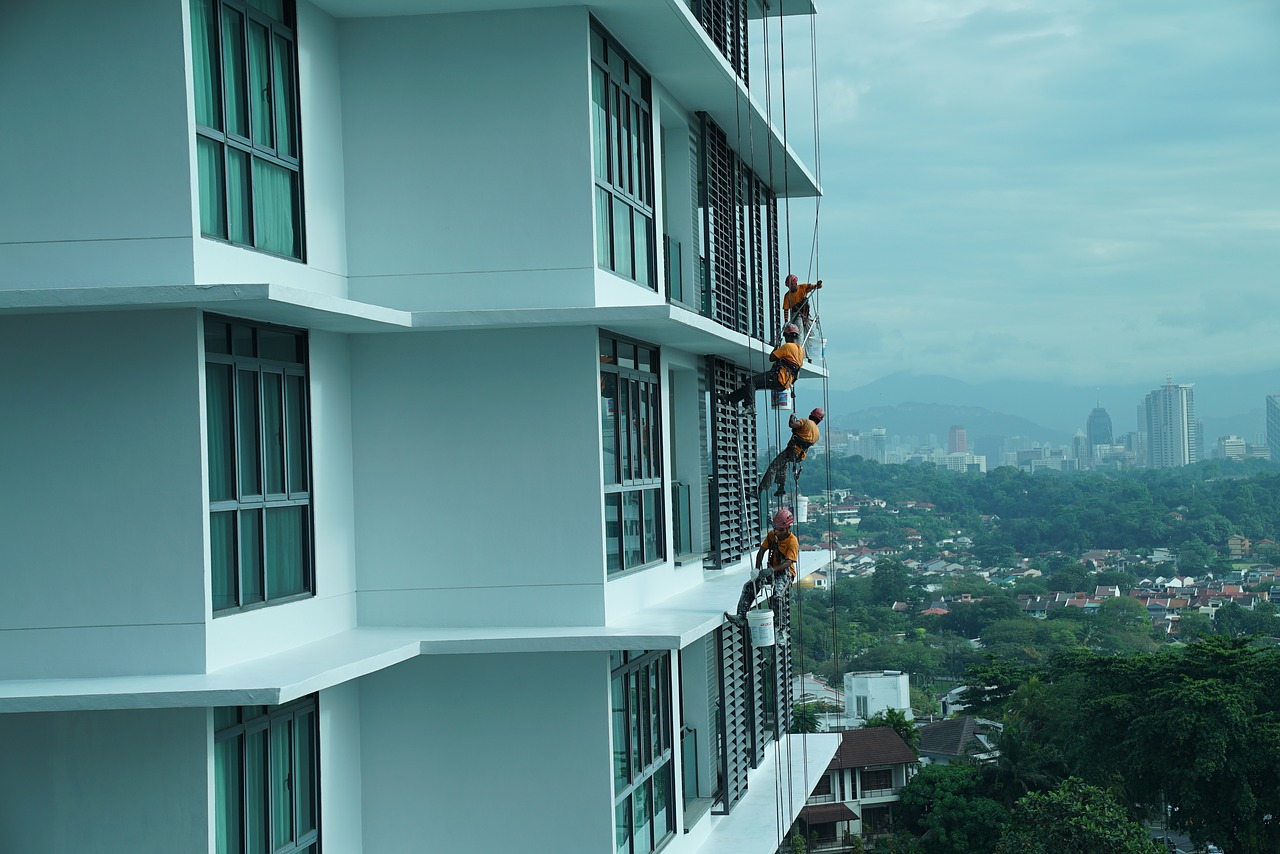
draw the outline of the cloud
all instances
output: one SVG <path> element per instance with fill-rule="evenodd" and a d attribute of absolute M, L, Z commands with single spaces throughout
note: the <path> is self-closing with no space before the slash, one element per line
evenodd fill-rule
<path fill-rule="evenodd" d="M 1258 331 L 1280 313 L 1280 199 L 1280 5 L 1252 0 L 1135 0 L 1120 4 L 1065 0 L 1051 4 L 1005 0 L 868 0 L 821 4 L 818 17 L 823 198 L 817 263 L 829 286 L 823 296 L 834 382 L 844 366 L 865 381 L 903 368 L 924 372 L 962 372 L 970 379 L 1051 376 L 1089 383 L 1160 376 L 1280 366 L 1280 347 Z M 808 254 L 811 217 L 793 214 L 791 242 Z M 789 77 L 789 96 L 804 104 L 811 92 Z M 792 122 L 793 147 L 811 151 L 799 122 Z M 807 56 L 807 32 L 803 42 L 787 54 Z"/>

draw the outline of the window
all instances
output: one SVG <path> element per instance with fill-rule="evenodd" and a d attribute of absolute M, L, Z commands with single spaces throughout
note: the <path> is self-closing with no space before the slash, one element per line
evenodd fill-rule
<path fill-rule="evenodd" d="M 664 516 L 659 399 L 659 352 L 652 347 L 603 334 L 600 338 L 600 376 L 607 568 L 611 574 L 658 561 L 665 557 Z"/>
<path fill-rule="evenodd" d="M 865 797 L 870 793 L 893 789 L 892 769 L 885 768 L 883 769 L 863 769 L 862 774 L 862 796 Z"/>
<path fill-rule="evenodd" d="M 300 144 L 297 98 L 297 56 L 292 0 L 190 0 L 191 14 L 193 71 L 201 234 L 283 256 L 302 259 Z"/>
<path fill-rule="evenodd" d="M 649 854 L 674 832 L 673 790 L 672 786 L 671 655 L 666 651 L 611 652 L 612 739 L 614 758 L 614 786 L 615 838 L 617 854 Z"/>
<path fill-rule="evenodd" d="M 591 78 L 593 154 L 596 191 L 596 237 L 598 265 L 657 291 L 654 219 L 654 192 L 650 79 L 599 27 L 592 27 Z"/>
<path fill-rule="evenodd" d="M 223 707 L 214 709 L 215 800 L 216 850 L 219 854 L 319 854 L 318 780 L 319 776 L 317 705 L 314 697 L 284 706 Z"/>
<path fill-rule="evenodd" d="M 304 332 L 205 316 L 207 442 L 213 611 L 218 613 L 306 596 L 314 592 L 312 565 L 306 338 Z"/>

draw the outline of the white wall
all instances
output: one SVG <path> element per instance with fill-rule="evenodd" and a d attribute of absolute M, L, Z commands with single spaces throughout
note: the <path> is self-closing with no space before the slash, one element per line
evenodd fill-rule
<path fill-rule="evenodd" d="M 0 775 L 0 850 L 17 854 L 83 854 L 87 852 L 194 852 L 211 850 L 211 732 L 208 709 L 180 709 L 17 714 L 0 715 L 0 745 L 4 749 Z"/>
<path fill-rule="evenodd" d="M 583 6 L 503 12 L 347 20 L 340 21 L 343 121 L 351 296 L 357 299 L 408 308 L 441 310 L 523 306 L 591 305 L 595 261 L 590 158 L 588 16 Z"/>
<path fill-rule="evenodd" d="M 4 595 L 0 597 L 0 679 L 200 671 L 204 662 L 204 620 L 208 605 L 201 464 L 202 405 L 197 341 L 198 311 L 0 316 L 0 447 L 0 577 L 4 577 Z"/>
<path fill-rule="evenodd" d="M 360 692 L 358 682 L 348 682 L 319 693 L 318 707 L 320 716 L 320 808 L 322 840 L 326 851 L 357 854 L 362 851 L 362 816 Z"/>
<path fill-rule="evenodd" d="M 450 851 L 613 851 L 610 725 L 607 652 L 553 654 L 434 656 L 417 658 L 360 680 L 365 852 Z"/>
<path fill-rule="evenodd" d="M 40 3 L 4 3 L 0 28 L 0 112 L 4 123 L 0 176 L 5 201 L 0 206 L 0 289 L 75 286 L 168 284 L 191 280 L 192 202 L 190 120 L 184 58 L 183 3 L 175 0 L 138 0 L 128 3 L 102 3 L 89 0 L 50 0 Z"/>
<path fill-rule="evenodd" d="M 599 423 L 598 333 L 593 327 L 362 335 L 352 340 L 353 420 L 360 623 L 387 625 L 598 625 L 603 619 L 604 548 Z"/>
<path fill-rule="evenodd" d="M 212 670 L 295 647 L 355 626 L 355 538 L 351 424 L 351 376 L 347 336 L 313 331 L 309 337 L 309 363 L 316 587 L 314 598 L 209 619 L 207 669 Z"/>

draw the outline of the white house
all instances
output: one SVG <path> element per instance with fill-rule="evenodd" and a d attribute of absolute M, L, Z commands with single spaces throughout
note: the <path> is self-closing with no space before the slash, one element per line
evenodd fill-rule
<path fill-rule="evenodd" d="M 7 5 L 0 28 L 0 106 L 6 119 L 0 188 L 0 573 L 0 849 L 18 852 L 258 851 L 347 854 L 417 851 L 773 852 L 774 787 L 821 776 L 839 736 L 809 736 L 806 768 L 773 758 L 790 716 L 787 596 L 774 598 L 781 647 L 755 651 L 720 613 L 735 603 L 767 511 L 755 498 L 757 425 L 718 399 L 759 367 L 781 326 L 778 196 L 815 197 L 820 189 L 750 90 L 746 48 L 767 24 L 760 1 L 609 0 L 560 6 L 553 0 L 60 0 Z M 805 406 L 819 397 L 824 370 L 808 365 L 795 389 Z M 808 0 L 788 0 L 770 13 L 812 14 Z M 500 490 L 503 513 L 474 512 Z M 514 697 L 500 706 L 463 698 Z"/>
<path fill-rule="evenodd" d="M 909 674 L 901 671 L 878 671 L 852 672 L 844 674 L 844 689 L 846 701 L 846 712 L 850 726 L 859 726 L 868 719 L 891 708 L 902 711 L 908 719 L 913 719 L 910 699 Z"/>

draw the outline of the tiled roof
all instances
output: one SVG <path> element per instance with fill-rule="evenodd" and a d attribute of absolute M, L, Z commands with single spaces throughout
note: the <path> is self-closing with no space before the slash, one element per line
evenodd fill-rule
<path fill-rule="evenodd" d="M 977 739 L 977 724 L 974 718 L 966 716 L 926 724 L 920 728 L 920 741 L 919 748 L 921 753 L 960 756 L 982 751 L 983 747 Z"/>
<path fill-rule="evenodd" d="M 917 756 L 891 727 L 872 727 L 842 732 L 842 741 L 828 769 L 855 768 L 889 764 L 912 763 L 918 761 Z"/>

